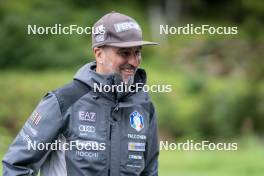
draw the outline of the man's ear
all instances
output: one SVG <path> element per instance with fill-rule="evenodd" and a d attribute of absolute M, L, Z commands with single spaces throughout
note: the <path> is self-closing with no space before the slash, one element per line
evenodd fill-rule
<path fill-rule="evenodd" d="M 94 49 L 93 47 L 93 52 L 96 60 L 98 64 L 99 63 L 103 63 L 103 53 L 104 55 L 102 48 L 95 47 Z"/>

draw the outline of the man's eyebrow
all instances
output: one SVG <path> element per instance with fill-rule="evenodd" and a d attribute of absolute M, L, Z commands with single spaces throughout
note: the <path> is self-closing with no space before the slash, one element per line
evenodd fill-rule
<path fill-rule="evenodd" d="M 121 51 L 130 51 L 132 49 L 130 48 L 120 48 L 118 49 L 119 53 Z"/>
<path fill-rule="evenodd" d="M 138 47 L 134 48 L 132 47 L 130 48 L 120 48 L 119 47 L 118 52 L 129 51 L 134 50 L 132 49 L 137 50 L 141 50 L 142 48 L 143 47 Z"/>

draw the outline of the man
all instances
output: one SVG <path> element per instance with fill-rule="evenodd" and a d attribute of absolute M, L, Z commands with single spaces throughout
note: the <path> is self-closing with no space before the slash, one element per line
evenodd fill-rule
<path fill-rule="evenodd" d="M 141 46 L 146 45 L 152 45 L 157 43 L 142 41 L 141 29 L 135 20 L 123 14 L 112 12 L 102 17 L 94 26 L 96 32 L 92 37 L 93 50 L 96 60 L 83 66 L 77 73 L 71 83 L 65 86 L 47 94 L 38 105 L 10 147 L 3 160 L 3 176 L 36 175 L 40 169 L 43 176 L 93 176 L 142 175 L 151 176 L 158 175 L 158 159 L 159 149 L 157 135 L 157 121 L 154 108 L 147 93 L 135 86 L 144 85 L 146 81 L 145 71 L 139 67 L 141 60 Z M 112 89 L 99 89 L 105 87 Z"/>

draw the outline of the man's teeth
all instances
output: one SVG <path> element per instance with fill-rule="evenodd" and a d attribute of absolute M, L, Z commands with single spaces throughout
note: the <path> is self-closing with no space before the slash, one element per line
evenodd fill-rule
<path fill-rule="evenodd" d="M 127 72 L 133 72 L 135 70 L 131 69 L 123 69 Z"/>

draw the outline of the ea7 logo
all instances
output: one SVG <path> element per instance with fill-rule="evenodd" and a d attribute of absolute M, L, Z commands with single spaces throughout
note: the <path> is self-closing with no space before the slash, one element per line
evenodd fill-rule
<path fill-rule="evenodd" d="M 79 120 L 82 121 L 86 121 L 95 122 L 96 120 L 96 113 L 94 112 L 80 111 L 79 112 Z"/>

